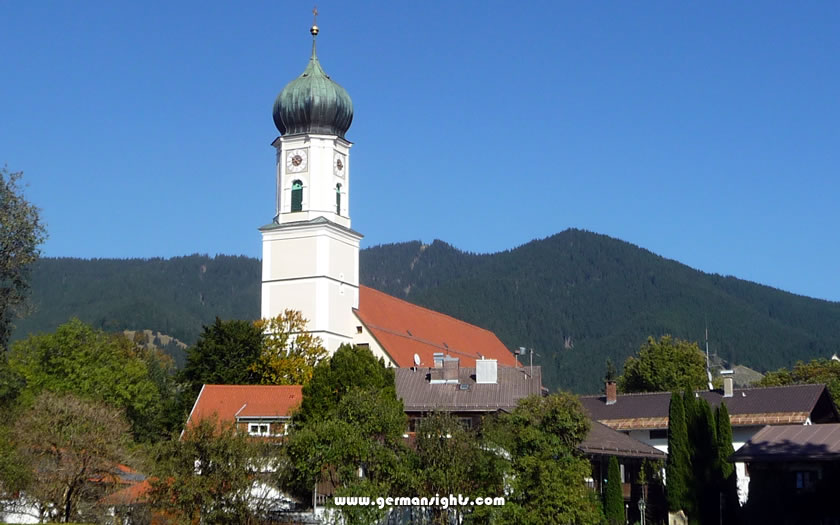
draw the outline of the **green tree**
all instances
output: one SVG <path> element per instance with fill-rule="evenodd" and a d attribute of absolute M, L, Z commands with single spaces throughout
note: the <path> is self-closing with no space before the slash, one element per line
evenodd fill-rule
<path fill-rule="evenodd" d="M 414 463 L 402 436 L 408 426 L 402 403 L 391 389 L 363 389 L 356 387 L 347 392 L 323 414 L 291 427 L 283 447 L 285 468 L 280 472 L 281 486 L 303 498 L 311 497 L 312 491 L 318 482 L 330 482 L 338 496 L 382 494 L 413 495 L 415 480 L 411 467 Z M 372 523 L 383 517 L 386 510 L 373 507 L 340 507 L 340 512 L 346 523 Z"/>
<path fill-rule="evenodd" d="M 127 447 L 131 442 L 128 424 L 120 411 L 103 403 L 79 398 L 71 394 L 56 394 L 43 391 L 35 400 L 31 408 L 16 422 L 14 439 L 31 473 L 31 478 L 26 488 L 26 495 L 37 503 L 43 519 L 54 521 L 87 521 L 96 515 L 94 508 L 96 502 L 101 496 L 101 487 L 92 481 L 115 473 L 116 466 L 128 460 Z"/>
<path fill-rule="evenodd" d="M 690 485 L 691 475 L 690 457 L 686 422 L 685 405 L 682 398 L 679 394 L 673 393 L 670 400 L 668 431 L 668 454 L 666 468 L 666 476 L 667 482 L 666 493 L 669 510 L 675 512 L 686 508 L 686 493 Z"/>
<path fill-rule="evenodd" d="M 159 444 L 155 454 L 155 469 L 150 497 L 153 506 L 170 514 L 180 523 L 251 524 L 264 512 L 269 501 L 271 486 L 270 475 L 265 472 L 277 467 L 270 443 L 252 440 L 245 433 L 237 432 L 232 424 L 223 424 L 212 418 L 204 418 L 187 427 L 181 439 L 176 436 Z"/>
<path fill-rule="evenodd" d="M 19 316 L 28 296 L 30 284 L 30 272 L 32 263 L 37 259 L 40 253 L 38 247 L 46 238 L 45 228 L 40 219 L 38 208 L 28 202 L 24 197 L 20 186 L 21 172 L 10 173 L 5 166 L 0 169 L 0 349 L 6 350 L 12 330 L 14 319 Z"/>
<path fill-rule="evenodd" d="M 395 396 L 394 371 L 384 366 L 383 360 L 377 360 L 369 349 L 356 346 L 342 345 L 330 359 L 320 361 L 315 367 L 311 381 L 304 386 L 302 405 L 292 420 L 296 424 L 301 424 L 311 420 L 325 417 L 345 394 L 354 389 L 387 390 Z"/>
<path fill-rule="evenodd" d="M 696 343 L 672 338 L 669 334 L 661 337 L 658 341 L 651 337 L 641 347 L 637 357 L 629 357 L 624 364 L 624 373 L 619 377 L 618 386 L 622 392 L 652 392 L 675 391 L 686 389 L 693 390 L 706 386 L 705 360 L 704 355 Z"/>
<path fill-rule="evenodd" d="M 311 379 L 314 372 L 315 365 L 326 357 L 327 353 L 320 338 L 306 331 L 307 321 L 298 310 L 285 310 L 282 314 L 270 319 L 262 319 L 255 322 L 255 326 L 265 335 L 260 355 L 250 368 L 257 376 L 261 384 L 294 385 L 306 385 Z"/>
<path fill-rule="evenodd" d="M 560 524 L 573 523 L 581 525 L 599 523 L 601 516 L 597 496 L 584 484 L 584 479 L 592 474 L 589 461 L 580 455 L 577 448 L 588 433 L 589 421 L 576 397 L 568 393 L 558 393 L 546 397 L 532 396 L 522 400 L 513 412 L 501 417 L 500 424 L 506 432 L 497 434 L 498 445 L 511 455 L 510 491 L 504 507 L 495 509 L 495 519 L 508 523 Z"/>
<path fill-rule="evenodd" d="M 199 392 L 203 384 L 259 384 L 259 377 L 250 367 L 259 359 L 263 343 L 263 331 L 252 322 L 240 320 L 223 321 L 217 317 L 212 325 L 202 327 L 203 331 L 195 345 L 188 349 L 186 363 L 179 377 L 192 394 L 192 399 L 188 401 L 190 406 Z"/>
<path fill-rule="evenodd" d="M 772 372 L 768 372 L 757 384 L 761 386 L 782 386 L 796 384 L 826 384 L 836 407 L 840 407 L 840 361 L 829 359 L 815 359 L 807 363 L 802 361 L 797 362 L 792 369 L 782 368 Z"/>
<path fill-rule="evenodd" d="M 725 403 L 721 402 L 715 412 L 716 431 L 719 465 L 720 490 L 723 495 L 723 522 L 728 524 L 737 522 L 739 503 L 737 489 L 737 478 L 734 464 L 729 459 L 734 452 L 732 441 L 732 433 L 730 417 Z"/>
<path fill-rule="evenodd" d="M 618 460 L 615 456 L 611 456 L 609 460 L 607 483 L 604 499 L 604 510 L 607 520 L 610 525 L 623 525 L 625 522 L 624 501 Z"/>
<path fill-rule="evenodd" d="M 140 441 L 150 441 L 158 438 L 163 430 L 161 413 L 165 395 L 150 375 L 148 363 L 153 357 L 140 355 L 133 342 L 120 334 L 106 334 L 83 323 L 76 318 L 58 327 L 54 333 L 29 337 L 14 344 L 9 359 L 12 369 L 23 377 L 26 383 L 24 394 L 30 399 L 45 390 L 60 393 L 68 392 L 85 398 L 102 401 L 124 410 L 131 423 L 133 435 Z"/>
<path fill-rule="evenodd" d="M 502 495 L 504 491 L 504 474 L 507 469 L 507 462 L 493 449 L 483 444 L 477 431 L 472 428 L 466 428 L 456 419 L 447 413 L 436 412 L 422 419 L 416 430 L 415 448 L 417 457 L 419 494 L 461 494 Z M 438 523 L 448 523 L 457 522 L 459 518 L 474 512 L 474 507 L 451 507 L 446 509 L 433 509 L 433 522 Z"/>

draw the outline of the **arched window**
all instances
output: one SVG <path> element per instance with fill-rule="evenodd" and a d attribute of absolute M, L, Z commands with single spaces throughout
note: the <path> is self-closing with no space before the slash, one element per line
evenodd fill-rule
<path fill-rule="evenodd" d="M 299 180 L 294 180 L 292 186 L 291 212 L 297 212 L 302 211 L 303 191 L 303 183 Z"/>
<path fill-rule="evenodd" d="M 336 214 L 339 215 L 341 214 L 341 185 L 342 184 L 338 183 L 335 188 L 336 192 Z"/>

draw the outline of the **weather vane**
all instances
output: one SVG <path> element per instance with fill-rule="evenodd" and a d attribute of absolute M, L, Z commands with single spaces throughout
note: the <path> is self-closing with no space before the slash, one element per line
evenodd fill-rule
<path fill-rule="evenodd" d="M 310 30 L 310 33 L 314 36 L 318 35 L 319 29 L 317 23 L 318 10 L 316 5 L 313 9 L 313 24 Z"/>

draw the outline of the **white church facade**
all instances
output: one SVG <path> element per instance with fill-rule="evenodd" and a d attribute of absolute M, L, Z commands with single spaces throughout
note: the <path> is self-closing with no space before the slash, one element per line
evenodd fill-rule
<path fill-rule="evenodd" d="M 272 118 L 280 134 L 272 143 L 276 151 L 276 199 L 273 220 L 261 228 L 262 252 L 261 317 L 276 317 L 287 309 L 298 310 L 308 321 L 308 331 L 319 337 L 331 355 L 342 344 L 357 344 L 365 346 L 392 367 L 413 367 L 415 353 L 425 366 L 432 364 L 434 353 L 444 353 L 460 359 L 462 366 L 474 366 L 475 359 L 496 359 L 500 366 L 516 366 L 515 358 L 492 332 L 404 301 L 361 285 L 359 274 L 359 250 L 362 237 L 351 225 L 351 143 L 345 137 L 353 119 L 352 101 L 346 90 L 330 78 L 321 66 L 316 51 L 317 25 L 310 29 L 313 39 L 311 58 L 303 73 L 285 86 L 275 101 Z"/>

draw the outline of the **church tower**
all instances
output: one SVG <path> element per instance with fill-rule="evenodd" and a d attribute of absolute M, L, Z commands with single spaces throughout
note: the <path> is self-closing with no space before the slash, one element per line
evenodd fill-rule
<path fill-rule="evenodd" d="M 322 339 L 325 347 L 331 354 L 343 343 L 351 343 L 356 330 L 353 309 L 359 307 L 359 246 L 362 235 L 351 229 L 350 212 L 350 142 L 344 138 L 353 118 L 352 102 L 347 92 L 324 72 L 316 53 L 317 24 L 310 29 L 313 39 L 311 58 L 303 73 L 285 86 L 274 103 L 273 118 L 280 135 L 272 144 L 276 150 L 276 208 L 273 222 L 261 228 L 263 251 L 262 260 L 261 313 L 262 318 L 275 317 L 287 309 L 299 310 L 308 321 L 308 331 Z"/>

